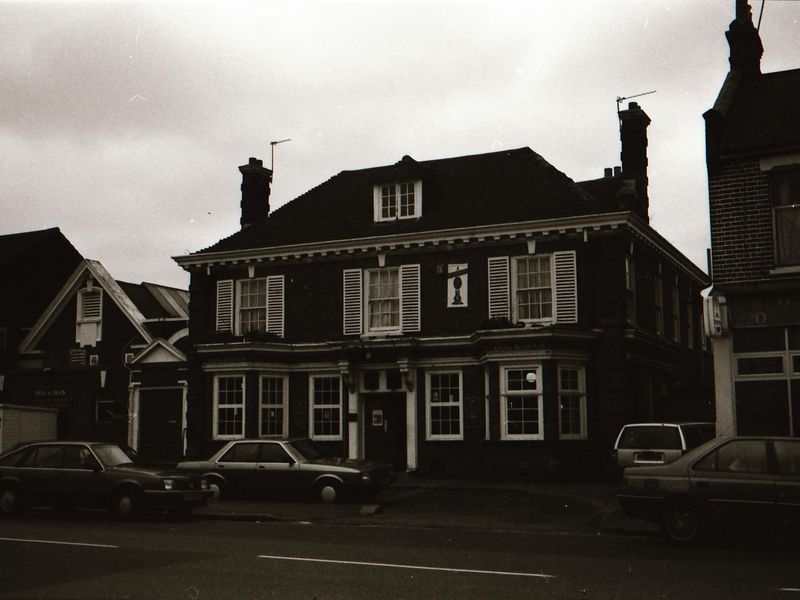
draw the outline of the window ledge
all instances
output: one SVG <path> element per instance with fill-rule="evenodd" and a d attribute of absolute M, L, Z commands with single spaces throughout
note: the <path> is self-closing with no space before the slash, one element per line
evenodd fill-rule
<path fill-rule="evenodd" d="M 360 339 L 365 340 L 378 340 L 386 338 L 397 337 L 401 337 L 403 334 L 403 332 L 399 330 L 390 331 L 372 332 L 360 335 Z"/>
<path fill-rule="evenodd" d="M 777 267 L 770 270 L 769 273 L 771 275 L 796 274 L 800 274 L 800 265 L 791 266 Z"/>

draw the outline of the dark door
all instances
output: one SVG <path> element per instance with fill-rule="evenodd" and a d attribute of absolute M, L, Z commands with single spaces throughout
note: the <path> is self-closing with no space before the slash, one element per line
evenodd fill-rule
<path fill-rule="evenodd" d="M 181 388 L 172 388 L 168 389 L 141 389 L 139 410 L 140 418 L 139 452 L 144 462 L 175 462 L 183 456 L 182 405 L 183 392 Z"/>
<path fill-rule="evenodd" d="M 390 463 L 398 470 L 404 470 L 406 466 L 406 398 L 404 393 L 364 394 L 364 402 L 365 416 L 364 420 L 365 442 L 365 458 Z"/>

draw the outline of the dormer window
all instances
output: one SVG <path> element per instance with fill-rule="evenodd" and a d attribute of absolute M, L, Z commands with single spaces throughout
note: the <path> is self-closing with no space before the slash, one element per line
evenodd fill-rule
<path fill-rule="evenodd" d="M 409 182 L 380 184 L 374 187 L 374 218 L 376 222 L 391 221 L 402 219 L 415 219 L 421 217 L 421 181 L 413 181 Z"/>

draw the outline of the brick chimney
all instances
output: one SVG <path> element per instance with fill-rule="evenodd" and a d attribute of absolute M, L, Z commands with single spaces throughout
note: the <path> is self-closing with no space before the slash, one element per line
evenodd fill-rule
<path fill-rule="evenodd" d="M 731 70 L 740 72 L 746 76 L 760 75 L 760 60 L 763 53 L 763 46 L 758 32 L 752 22 L 751 8 L 747 0 L 736 0 L 735 11 L 735 18 L 730 25 L 726 35 L 730 49 L 729 61 Z"/>
<path fill-rule="evenodd" d="M 648 140 L 647 135 L 647 128 L 651 121 L 647 114 L 642 110 L 636 102 L 630 102 L 627 109 L 619 112 L 620 124 L 622 177 L 634 181 L 636 194 L 632 210 L 649 223 L 649 209 L 647 168 L 648 164 L 647 153 Z"/>
<path fill-rule="evenodd" d="M 242 177 L 241 191 L 242 191 L 240 224 L 243 229 L 266 220 L 269 212 L 269 200 L 272 171 L 264 167 L 262 160 L 251 157 L 248 164 L 239 167 Z"/>

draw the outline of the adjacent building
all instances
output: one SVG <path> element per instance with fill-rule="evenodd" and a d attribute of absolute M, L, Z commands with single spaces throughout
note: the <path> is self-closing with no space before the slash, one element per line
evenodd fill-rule
<path fill-rule="evenodd" d="M 713 287 L 706 317 L 713 345 L 718 433 L 800 435 L 800 102 L 800 69 L 769 73 L 761 73 L 762 44 L 747 1 L 737 0 L 735 18 L 726 34 L 730 48 L 730 68 L 714 106 L 705 113 L 711 230 Z"/>
<path fill-rule="evenodd" d="M 188 435 L 189 455 L 208 455 L 227 440 L 249 437 L 309 436 L 343 457 L 390 460 L 397 468 L 426 474 L 510 477 L 601 473 L 610 461 L 613 441 L 623 422 L 711 417 L 708 357 L 702 347 L 702 289 L 708 286 L 707 276 L 649 225 L 647 182 L 647 114 L 635 102 L 620 113 L 622 164 L 595 181 L 576 183 L 529 148 L 426 161 L 406 156 L 393 165 L 341 172 L 275 211 L 269 209 L 271 173 L 257 158 L 242 166 L 241 230 L 206 249 L 175 259 L 190 274 Z"/>

